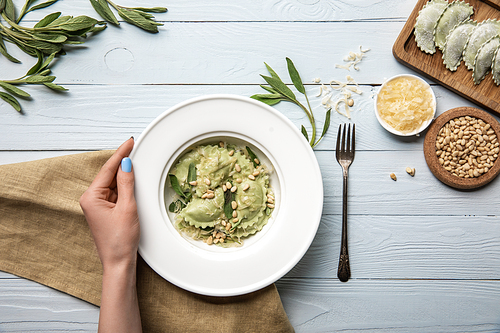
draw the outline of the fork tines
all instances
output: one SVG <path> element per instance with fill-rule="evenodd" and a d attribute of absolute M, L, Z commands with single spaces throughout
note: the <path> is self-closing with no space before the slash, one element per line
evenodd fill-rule
<path fill-rule="evenodd" d="M 336 146 L 336 153 L 342 155 L 346 153 L 350 153 L 352 158 L 354 158 L 355 146 L 355 124 L 353 124 L 352 129 L 352 137 L 351 134 L 351 124 L 340 124 L 339 127 Z M 346 126 L 347 127 L 347 136 L 346 134 Z M 346 141 L 346 136 L 348 137 Z"/>

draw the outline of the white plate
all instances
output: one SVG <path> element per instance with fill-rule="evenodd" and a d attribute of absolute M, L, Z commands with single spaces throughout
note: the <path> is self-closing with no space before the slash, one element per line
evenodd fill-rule
<path fill-rule="evenodd" d="M 323 204 L 323 187 L 320 169 L 314 154 L 308 143 L 296 127 L 288 119 L 271 107 L 249 98 L 231 95 L 210 95 L 186 101 L 166 111 L 151 123 L 139 137 L 131 154 L 135 175 L 135 191 L 141 226 L 139 252 L 143 259 L 162 277 L 181 288 L 200 294 L 214 296 L 231 296 L 245 294 L 262 288 L 276 281 L 296 265 L 308 249 L 317 231 L 321 217 Z M 249 144 L 266 164 L 272 164 L 271 184 L 276 194 L 277 206 L 269 222 L 262 231 L 248 238 L 241 247 L 225 249 L 189 239 L 179 233 L 172 224 L 165 202 L 171 200 L 165 181 L 169 169 L 187 147 L 213 140 L 217 142 L 222 139 L 231 142 L 243 142 Z"/>

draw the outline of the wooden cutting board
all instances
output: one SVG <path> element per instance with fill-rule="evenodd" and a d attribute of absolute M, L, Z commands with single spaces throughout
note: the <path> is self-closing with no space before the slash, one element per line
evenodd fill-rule
<path fill-rule="evenodd" d="M 414 25 L 419 12 L 427 2 L 429 0 L 419 0 L 398 37 L 393 47 L 393 55 L 398 61 L 464 97 L 483 107 L 487 110 L 500 115 L 500 86 L 496 86 L 490 72 L 479 85 L 475 85 L 472 78 L 472 71 L 467 69 L 463 62 L 461 64 L 455 72 L 448 70 L 443 63 L 441 50 L 437 49 L 436 53 L 432 55 L 427 54 L 418 48 L 414 36 Z M 500 20 L 500 0 L 487 0 L 483 1 L 475 0 L 467 0 L 466 2 L 473 6 L 474 12 L 472 19 L 480 22 L 489 18 Z"/>

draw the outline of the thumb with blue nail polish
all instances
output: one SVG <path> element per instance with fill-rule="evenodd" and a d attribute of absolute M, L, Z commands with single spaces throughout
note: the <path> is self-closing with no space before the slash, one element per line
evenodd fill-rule
<path fill-rule="evenodd" d="M 121 163 L 122 171 L 127 172 L 127 173 L 131 172 L 132 168 L 132 162 L 130 158 L 128 157 L 124 157 L 126 158 L 123 158 Z"/>

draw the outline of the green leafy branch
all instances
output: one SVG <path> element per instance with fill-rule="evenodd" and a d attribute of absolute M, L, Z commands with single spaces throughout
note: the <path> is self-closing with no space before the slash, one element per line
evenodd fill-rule
<path fill-rule="evenodd" d="M 53 83 L 56 77 L 49 75 L 52 71 L 48 68 L 54 59 L 56 52 L 46 57 L 42 53 L 37 50 L 38 62 L 32 67 L 29 70 L 25 75 L 17 79 L 9 80 L 0 80 L 0 87 L 4 89 L 6 92 L 0 91 L 0 98 L 10 104 L 13 108 L 19 112 L 21 112 L 21 106 L 17 98 L 29 99 L 31 97 L 29 93 L 17 87 L 19 85 L 32 84 L 39 85 L 43 85 L 53 90 L 60 91 L 66 91 L 67 89 L 62 86 Z"/>
<path fill-rule="evenodd" d="M 111 10 L 110 5 L 115 9 L 120 17 L 128 23 L 132 24 L 144 30 L 154 33 L 158 33 L 158 26 L 164 25 L 155 21 L 154 17 L 151 13 L 163 13 L 167 11 L 167 8 L 163 7 L 154 7 L 150 8 L 136 7 L 127 7 L 118 5 L 109 0 L 89 0 L 92 6 L 101 17 L 108 22 L 114 25 L 120 25 L 115 15 Z"/>
<path fill-rule="evenodd" d="M 301 131 L 312 148 L 313 148 L 320 142 L 327 132 L 330 125 L 330 118 L 331 110 L 327 111 L 322 133 L 319 139 L 316 141 L 317 134 L 314 116 L 304 85 L 296 68 L 291 59 L 287 58 L 286 57 L 288 72 L 294 86 L 298 92 L 304 95 L 307 103 L 307 107 L 300 102 L 298 100 L 292 90 L 285 84 L 271 67 L 266 62 L 265 65 L 271 76 L 260 75 L 266 81 L 269 86 L 262 85 L 260 86 L 268 92 L 268 94 L 256 94 L 250 97 L 271 106 L 283 101 L 291 102 L 299 106 L 306 114 L 312 127 L 312 131 L 310 139 L 307 131 L 303 125 L 301 125 Z"/>

